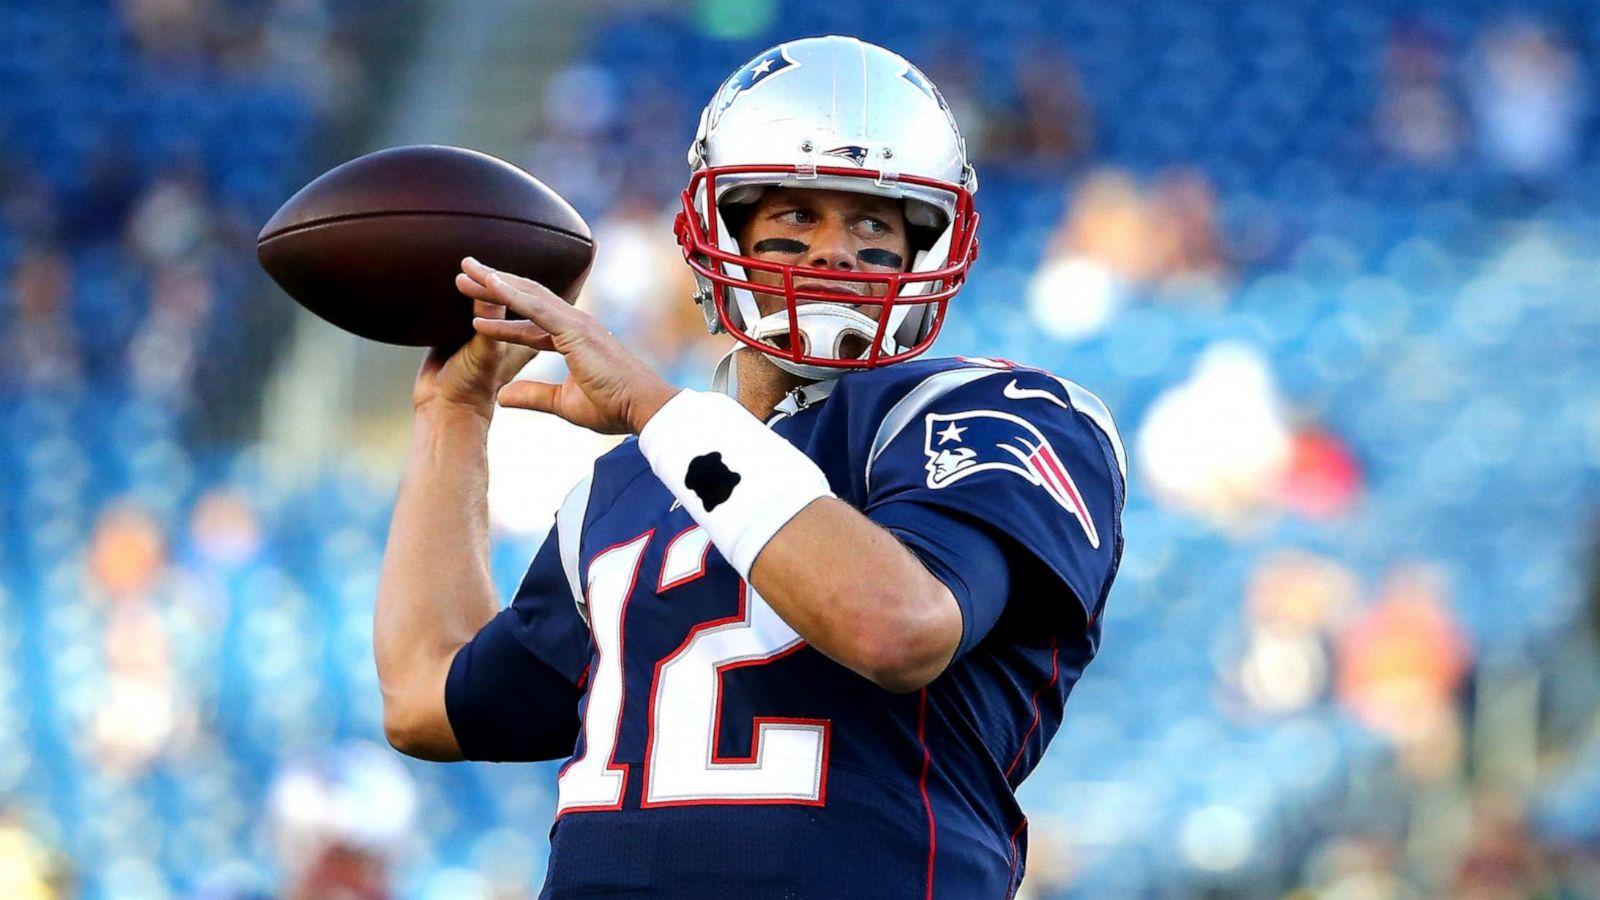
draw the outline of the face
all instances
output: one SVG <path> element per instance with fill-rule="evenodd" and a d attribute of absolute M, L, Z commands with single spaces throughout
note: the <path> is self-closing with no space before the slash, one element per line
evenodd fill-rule
<path fill-rule="evenodd" d="M 910 261 L 909 241 L 901 201 L 847 191 L 785 188 L 767 188 L 737 236 L 743 253 L 761 260 L 840 272 L 889 273 L 906 271 Z M 795 287 L 852 293 L 864 296 L 883 296 L 888 289 L 886 284 L 865 284 L 799 278 Z M 754 294 L 761 313 L 765 316 L 785 307 L 782 294 Z M 754 283 L 782 286 L 781 274 L 751 269 L 748 274 Z M 856 308 L 875 319 L 881 314 L 881 306 L 863 305 Z"/>

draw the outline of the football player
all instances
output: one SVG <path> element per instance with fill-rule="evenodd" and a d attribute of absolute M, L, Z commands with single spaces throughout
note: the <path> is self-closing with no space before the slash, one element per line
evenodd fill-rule
<path fill-rule="evenodd" d="M 415 433 L 386 551 L 377 607 L 376 648 L 389 740 L 403 752 L 429 759 L 564 760 L 544 895 L 715 897 L 1007 897 L 1022 879 L 1027 823 L 1013 795 L 1060 725 L 1065 699 L 1098 647 L 1100 614 L 1119 562 L 1126 457 L 1107 409 L 1085 389 L 1037 369 L 983 358 L 921 359 L 976 255 L 975 175 L 948 107 L 928 80 L 901 56 L 849 37 L 789 41 L 758 56 L 727 80 L 700 118 L 677 232 L 710 328 L 737 340 L 708 393 L 671 387 L 591 319 L 536 283 L 466 259 L 457 287 L 476 302 L 478 337 L 455 353 L 433 353 L 415 382 Z M 495 402 L 550 413 L 595 430 L 629 435 L 570 494 L 508 609 L 498 607 L 487 569 L 485 433 Z M 560 385 L 507 380 L 533 350 L 563 354 L 570 373 Z"/>

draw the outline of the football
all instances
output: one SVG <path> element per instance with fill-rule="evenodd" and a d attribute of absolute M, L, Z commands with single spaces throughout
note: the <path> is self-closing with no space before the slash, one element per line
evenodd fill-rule
<path fill-rule="evenodd" d="M 330 323 L 361 336 L 390 344 L 455 347 L 472 337 L 472 302 L 453 287 L 463 257 L 470 255 L 495 268 L 536 280 L 572 303 L 593 260 L 593 240 L 587 223 L 561 196 L 522 169 L 490 155 L 454 146 L 419 145 L 391 148 L 364 155 L 328 171 L 294 194 L 269 220 L 258 235 L 258 257 L 265 270 L 295 300 Z"/>

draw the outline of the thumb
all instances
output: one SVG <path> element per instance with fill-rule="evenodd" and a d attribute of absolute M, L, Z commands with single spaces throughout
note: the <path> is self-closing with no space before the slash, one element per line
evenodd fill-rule
<path fill-rule="evenodd" d="M 525 409 L 552 413 L 556 412 L 556 408 L 559 385 L 534 381 L 513 381 L 500 389 L 497 396 L 498 402 L 504 407 Z"/>

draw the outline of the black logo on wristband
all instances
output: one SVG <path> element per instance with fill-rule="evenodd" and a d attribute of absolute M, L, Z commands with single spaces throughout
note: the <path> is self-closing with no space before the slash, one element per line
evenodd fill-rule
<path fill-rule="evenodd" d="M 741 480 L 741 476 L 728 468 L 723 462 L 719 451 L 695 457 L 690 463 L 685 476 L 685 485 L 698 496 L 707 512 L 711 511 L 730 497 L 734 488 Z"/>

